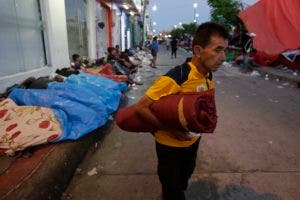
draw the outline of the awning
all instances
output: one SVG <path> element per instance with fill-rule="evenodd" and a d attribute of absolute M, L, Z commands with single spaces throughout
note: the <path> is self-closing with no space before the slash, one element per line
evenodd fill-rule
<path fill-rule="evenodd" d="M 279 54 L 286 50 L 292 49 L 296 49 L 300 48 L 300 0 L 260 0 L 255 4 L 240 13 L 239 16 L 245 24 L 249 32 L 252 32 L 256 34 L 254 38 L 254 48 L 258 50 L 258 51 L 262 51 L 268 54 Z"/>

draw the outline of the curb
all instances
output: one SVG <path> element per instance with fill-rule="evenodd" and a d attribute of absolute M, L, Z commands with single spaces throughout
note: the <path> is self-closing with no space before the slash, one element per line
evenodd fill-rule
<path fill-rule="evenodd" d="M 256 67 L 252 69 L 255 70 L 259 72 L 263 76 L 268 75 L 268 76 L 271 80 L 275 80 L 278 79 L 279 81 L 288 82 L 292 85 L 296 87 L 296 88 L 300 88 L 300 78 L 292 75 L 279 73 L 274 70 L 268 70 L 268 68 L 266 67 Z"/>

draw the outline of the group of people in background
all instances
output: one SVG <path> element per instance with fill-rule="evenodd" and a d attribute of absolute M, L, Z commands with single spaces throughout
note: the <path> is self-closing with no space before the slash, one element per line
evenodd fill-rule
<path fill-rule="evenodd" d="M 139 66 L 138 64 L 132 62 L 129 57 L 131 54 L 129 49 L 125 49 L 125 51 L 121 52 L 118 44 L 114 47 L 108 47 L 107 49 L 106 56 L 95 60 L 96 61 L 92 62 L 87 59 L 83 60 L 79 54 L 73 54 L 72 56 L 72 60 L 70 68 L 68 68 L 68 71 L 79 71 L 77 70 L 90 71 L 86 69 L 93 68 L 100 68 L 107 65 L 111 65 L 112 72 L 114 75 L 118 75 L 125 76 L 128 78 L 126 79 L 129 84 L 142 84 L 133 80 L 135 73 L 136 73 Z"/>
<path fill-rule="evenodd" d="M 156 68 L 157 55 L 159 51 L 159 46 L 158 39 L 155 35 L 155 38 L 154 36 L 151 43 L 150 40 L 148 40 L 146 41 L 145 46 L 146 47 L 149 49 L 150 49 L 152 57 L 153 57 L 151 65 L 152 68 Z M 175 58 L 177 57 L 178 41 L 174 36 L 172 39 L 168 38 L 166 40 L 166 46 L 168 51 L 170 47 L 171 45 L 171 58 Z"/>
<path fill-rule="evenodd" d="M 69 70 L 72 71 L 83 70 L 87 68 L 99 67 L 103 65 L 108 64 L 112 65 L 112 67 L 116 75 L 124 75 L 128 77 L 128 83 L 135 83 L 133 80 L 134 74 L 136 73 L 139 66 L 134 63 L 133 64 L 129 58 L 130 54 L 130 49 L 126 49 L 122 53 L 118 44 L 114 47 L 108 47 L 107 49 L 106 56 L 99 59 L 95 60 L 95 62 L 90 62 L 89 60 L 85 59 L 82 60 L 81 56 L 77 54 L 72 55 L 72 61 L 71 66 Z M 151 41 L 149 38 L 145 43 L 141 42 L 138 47 L 139 50 L 145 50 L 151 52 L 152 58 L 151 62 L 150 67 L 157 68 L 156 63 L 159 50 L 159 46 L 158 37 L 154 36 Z M 171 48 L 171 58 L 177 58 L 177 51 L 180 41 L 175 37 L 167 37 L 165 43 L 166 41 L 166 48 L 168 52 Z"/>
<path fill-rule="evenodd" d="M 111 65 L 113 70 L 116 75 L 123 75 L 127 77 L 129 84 L 142 84 L 133 80 L 136 72 L 140 66 L 132 61 L 129 57 L 133 55 L 132 54 L 129 49 L 125 49 L 122 53 L 118 44 L 114 47 L 108 47 L 107 49 L 106 56 L 95 60 L 96 61 L 92 62 L 87 59 L 83 59 L 79 54 L 73 54 L 72 57 L 71 67 L 66 70 L 69 72 L 76 72 L 80 70 L 87 71 L 86 69 L 100 67 L 108 64 Z M 138 47 L 139 50 L 145 50 L 151 53 L 152 57 L 150 67 L 156 68 L 157 55 L 159 51 L 159 46 L 158 39 L 155 35 L 152 40 L 153 41 L 147 40 L 143 46 L 143 42 L 141 42 Z M 172 58 L 175 57 L 176 59 L 176 55 L 178 43 L 177 39 L 173 38 L 171 42 L 170 41 L 172 52 Z"/>

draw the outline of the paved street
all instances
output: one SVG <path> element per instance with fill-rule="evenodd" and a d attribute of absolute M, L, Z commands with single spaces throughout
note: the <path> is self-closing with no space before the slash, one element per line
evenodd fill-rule
<path fill-rule="evenodd" d="M 192 200 L 297 200 L 300 196 L 300 149 L 298 145 L 300 141 L 299 125 L 300 121 L 300 90 L 292 87 L 286 83 L 266 80 L 262 77 L 239 73 L 238 68 L 225 65 L 214 76 L 216 83 L 216 96 L 218 115 L 218 124 L 215 134 L 203 135 L 199 150 L 196 169 L 190 181 L 190 185 L 186 193 L 187 199 Z M 64 195 L 63 199 L 86 200 L 156 200 L 160 195 L 160 185 L 156 172 L 156 164 L 155 143 L 151 134 L 143 133 L 131 133 L 120 130 L 117 126 L 113 125 L 110 132 L 99 142 L 92 146 L 77 171 Z M 181 64 L 189 53 L 179 49 L 177 59 L 170 59 L 170 53 L 161 45 L 157 64 L 159 69 L 141 68 L 138 75 L 142 77 L 143 85 L 132 88 L 127 94 L 129 104 L 137 101 L 156 77 L 163 74 L 174 65 Z"/>

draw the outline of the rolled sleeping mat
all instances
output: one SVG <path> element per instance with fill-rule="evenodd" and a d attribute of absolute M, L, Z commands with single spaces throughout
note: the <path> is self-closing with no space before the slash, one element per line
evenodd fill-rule
<path fill-rule="evenodd" d="M 216 109 L 214 97 L 214 90 L 210 90 L 205 92 L 189 93 L 184 93 L 169 95 L 158 100 L 153 103 L 150 108 L 154 115 L 165 125 L 177 130 L 185 131 L 189 131 L 199 133 L 212 133 L 216 127 L 217 121 Z M 156 131 L 156 128 L 151 126 L 150 124 L 144 121 L 135 113 L 136 103 L 130 106 L 119 110 L 116 115 L 116 122 L 118 126 L 122 129 L 126 131 L 135 132 L 152 132 Z"/>

